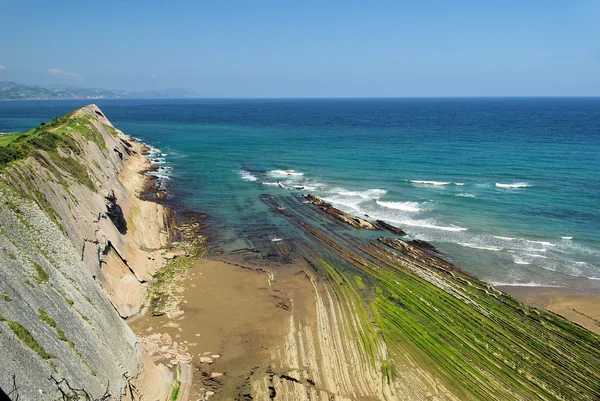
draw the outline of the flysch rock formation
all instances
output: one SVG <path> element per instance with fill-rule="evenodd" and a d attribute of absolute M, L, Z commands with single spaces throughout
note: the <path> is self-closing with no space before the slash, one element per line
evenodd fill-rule
<path fill-rule="evenodd" d="M 138 198 L 148 178 L 141 174 L 150 167 L 143 155 L 145 146 L 115 129 L 97 106 L 90 105 L 64 117 L 52 126 L 46 126 L 44 135 L 57 134 L 59 146 L 39 149 L 29 156 L 5 166 L 0 179 L 0 342 L 2 360 L 0 367 L 0 389 L 26 400 L 61 400 L 62 394 L 87 395 L 94 399 L 110 394 L 110 399 L 166 399 L 172 375 L 164 366 L 156 366 L 144 356 L 135 336 L 123 319 L 139 312 L 146 300 L 146 283 L 165 262 L 160 253 L 170 243 L 173 215 L 167 207 Z"/>

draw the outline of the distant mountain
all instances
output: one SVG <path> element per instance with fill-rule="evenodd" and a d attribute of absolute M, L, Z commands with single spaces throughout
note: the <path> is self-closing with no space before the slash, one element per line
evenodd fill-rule
<path fill-rule="evenodd" d="M 0 81 L 0 100 L 45 100 L 68 99 L 108 99 L 131 98 L 195 98 L 200 97 L 197 93 L 181 88 L 171 88 L 163 90 L 158 90 L 135 92 L 119 90 L 98 89 L 92 88 L 62 87 L 36 86 L 24 85 L 7 81 Z"/>

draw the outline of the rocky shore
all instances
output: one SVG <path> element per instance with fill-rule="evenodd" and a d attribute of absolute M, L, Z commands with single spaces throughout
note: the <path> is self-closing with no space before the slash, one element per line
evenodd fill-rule
<path fill-rule="evenodd" d="M 80 399 L 153 400 L 323 400 L 600 400 L 600 336 L 557 315 L 528 305 L 460 270 L 428 243 L 408 238 L 401 227 L 344 213 L 313 195 L 259 196 L 270 212 L 299 235 L 275 241 L 258 239 L 250 248 L 227 254 L 216 248 L 207 256 L 203 215 L 177 212 L 151 200 L 165 197 L 143 173 L 151 168 L 144 145 L 116 129 L 93 104 L 27 133 L 12 151 L 16 159 L 2 165 L 0 185 L 0 339 L 4 364 L 0 364 L 0 388 L 13 398 L 37 400 Z M 595 323 L 588 310 L 570 307 Z"/>
<path fill-rule="evenodd" d="M 139 199 L 148 179 L 142 173 L 151 166 L 143 155 L 146 147 L 116 129 L 96 106 L 90 105 L 29 132 L 19 144 L 22 149 L 31 144 L 32 154 L 4 166 L 0 183 L 0 248 L 0 291 L 4 296 L 0 306 L 0 314 L 8 326 L 0 322 L 0 333 L 4 362 L 0 368 L 0 387 L 22 399 L 57 399 L 64 393 L 80 398 L 85 391 L 93 399 L 108 394 L 117 400 L 140 396 L 162 399 L 168 395 L 172 374 L 166 369 L 147 362 L 135 336 L 123 320 L 139 312 L 146 302 L 147 283 L 165 263 L 164 250 L 170 246 L 174 223 L 172 211 L 159 204 Z"/>

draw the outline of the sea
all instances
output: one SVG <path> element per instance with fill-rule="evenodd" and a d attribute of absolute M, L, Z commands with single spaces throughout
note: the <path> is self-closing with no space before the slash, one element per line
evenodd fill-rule
<path fill-rule="evenodd" d="M 94 101 L 117 128 L 151 146 L 150 160 L 160 168 L 154 173 L 169 195 L 167 202 L 178 208 L 207 213 L 210 230 L 226 252 L 252 248 L 257 239 L 279 241 L 303 234 L 287 225 L 260 200 L 267 196 L 292 196 L 301 200 L 301 194 L 314 193 L 342 210 L 369 219 L 380 219 L 402 228 L 409 237 L 429 241 L 459 267 L 485 281 L 498 285 L 565 287 L 600 291 L 600 98 L 389 98 L 381 99 L 199 99 L 12 101 L 0 101 L 0 132 L 24 131 Z"/>

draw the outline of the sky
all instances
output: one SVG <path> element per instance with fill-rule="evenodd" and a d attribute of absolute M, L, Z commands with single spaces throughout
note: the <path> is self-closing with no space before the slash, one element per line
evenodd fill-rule
<path fill-rule="evenodd" d="M 55 84 L 113 89 L 146 90 L 179 87 L 195 91 L 204 97 L 380 97 L 483 96 L 600 96 L 600 0 L 514 0 L 312 1 L 227 1 L 84 1 L 0 0 L 0 80 L 29 84 Z"/>

